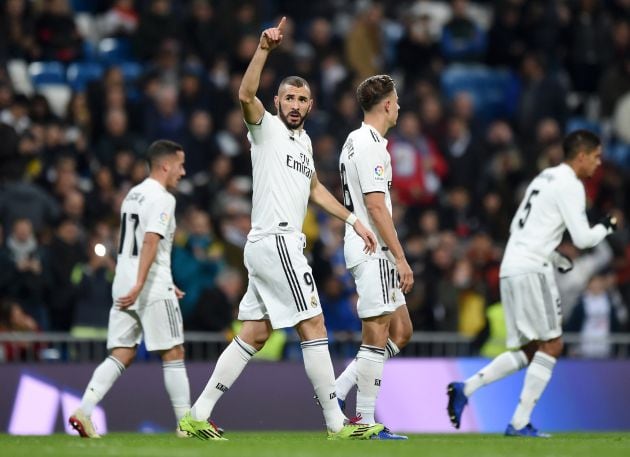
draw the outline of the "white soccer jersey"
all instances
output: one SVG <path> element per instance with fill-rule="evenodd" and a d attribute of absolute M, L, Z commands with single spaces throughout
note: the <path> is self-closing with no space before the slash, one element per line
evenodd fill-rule
<path fill-rule="evenodd" d="M 344 250 L 347 267 L 351 268 L 369 258 L 388 258 L 386 246 L 369 215 L 364 199 L 364 194 L 375 192 L 381 192 L 385 194 L 385 203 L 391 216 L 392 210 L 390 191 L 392 179 L 391 157 L 387 149 L 387 140 L 368 124 L 363 123 L 360 128 L 350 133 L 343 147 L 340 159 L 340 169 L 344 198 L 344 205 L 358 217 L 377 237 L 378 245 L 376 253 L 371 256 L 363 251 L 365 244 L 350 225 L 346 225 L 345 234 Z"/>
<path fill-rule="evenodd" d="M 148 178 L 130 190 L 121 206 L 121 220 L 119 246 L 115 276 L 112 289 L 114 302 L 119 297 L 127 294 L 136 283 L 139 264 L 139 258 L 145 234 L 149 232 L 159 234 L 162 238 L 159 242 L 155 259 L 150 268 L 145 284 L 137 302 L 131 308 L 137 307 L 138 303 L 149 303 L 157 300 L 173 298 L 174 286 L 171 271 L 171 256 L 172 242 L 176 226 L 175 217 L 175 198 L 162 185 L 152 178 Z"/>
<path fill-rule="evenodd" d="M 501 266 L 500 275 L 504 277 L 526 273 L 542 273 L 551 262 L 550 255 L 561 242 L 564 231 L 568 229 L 574 244 L 581 249 L 593 247 L 603 240 L 607 234 L 606 228 L 601 223 L 591 228 L 586 217 L 585 206 L 586 200 L 584 186 L 570 166 L 565 163 L 544 170 L 531 182 L 519 207 L 511 223 L 510 235 Z"/>
<path fill-rule="evenodd" d="M 271 234 L 278 234 L 290 232 L 301 232 L 310 194 L 311 178 L 315 172 L 311 140 L 305 131 L 298 132 L 288 129 L 280 119 L 266 111 L 258 124 L 246 124 L 249 131 L 248 138 L 251 144 L 251 154 L 253 170 L 253 192 L 252 227 L 247 239 L 253 242 Z"/>

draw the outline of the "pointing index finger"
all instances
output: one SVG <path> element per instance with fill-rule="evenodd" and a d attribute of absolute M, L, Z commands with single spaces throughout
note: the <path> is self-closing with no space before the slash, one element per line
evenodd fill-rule
<path fill-rule="evenodd" d="M 286 21 L 286 17 L 284 16 L 283 16 L 278 25 L 277 28 L 278 29 L 281 31 Z"/>

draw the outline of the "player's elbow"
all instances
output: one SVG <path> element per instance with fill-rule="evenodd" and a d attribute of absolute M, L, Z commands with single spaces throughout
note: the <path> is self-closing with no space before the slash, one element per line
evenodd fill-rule
<path fill-rule="evenodd" d="M 253 103 L 255 98 L 255 94 L 251 93 L 252 92 L 247 90 L 243 87 L 240 87 L 238 92 L 239 102 L 246 105 Z"/>
<path fill-rule="evenodd" d="M 366 206 L 368 213 L 372 219 L 374 219 L 378 217 L 382 212 L 384 208 L 383 205 L 377 202 L 366 202 Z"/>

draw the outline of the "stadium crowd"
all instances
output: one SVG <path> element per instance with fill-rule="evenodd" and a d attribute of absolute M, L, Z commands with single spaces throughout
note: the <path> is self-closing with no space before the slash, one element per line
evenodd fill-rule
<path fill-rule="evenodd" d="M 398 124 L 388 137 L 393 166 L 394 220 L 415 275 L 415 289 L 406 299 L 416 331 L 454 331 L 471 337 L 487 333 L 486 311 L 498 302 L 498 267 L 511 220 L 526 184 L 543 168 L 562 162 L 562 136 L 574 128 L 589 128 L 604 139 L 604 167 L 586 184 L 590 221 L 612 211 L 620 220 L 620 229 L 603 248 L 579 254 L 568 240 L 560 248 L 581 267 L 559 280 L 567 324 L 575 331 L 608 332 L 626 330 L 630 287 L 630 234 L 625 220 L 630 210 L 626 192 L 630 169 L 630 0 L 367 1 L 173 0 L 1 0 L 0 23 L 0 295 L 3 299 L 0 330 L 17 329 L 16 319 L 31 328 L 85 334 L 106 328 L 117 245 L 120 203 L 129 188 L 146 178 L 147 170 L 142 154 L 150 142 L 165 137 L 185 146 L 187 174 L 177 196 L 178 229 L 172 258 L 175 283 L 187 293 L 181 304 L 187 330 L 224 331 L 230 328 L 246 282 L 242 251 L 250 226 L 251 168 L 248 139 L 235 92 L 258 42 L 260 31 L 283 15 L 289 18 L 282 47 L 268 59 L 258 94 L 269 107 L 281 78 L 296 73 L 309 80 L 316 104 L 305 126 L 312 138 L 318 178 L 341 199 L 338 163 L 341 144 L 362 118 L 354 95 L 357 82 L 372 74 L 389 73 L 396 78 L 401 110 Z M 303 229 L 330 331 L 354 331 L 361 328 L 354 307 L 356 293 L 343 259 L 343 223 L 312 210 Z"/>

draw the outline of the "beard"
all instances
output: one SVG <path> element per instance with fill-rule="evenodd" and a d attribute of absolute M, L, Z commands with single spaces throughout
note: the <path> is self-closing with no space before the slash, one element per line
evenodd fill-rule
<path fill-rule="evenodd" d="M 290 129 L 294 130 L 302 127 L 308 114 L 308 113 L 303 117 L 298 111 L 294 110 L 289 112 L 289 114 L 294 113 L 298 115 L 298 120 L 292 121 L 288 118 L 288 114 L 285 114 L 279 106 L 278 110 L 278 114 L 283 123 Z"/>

